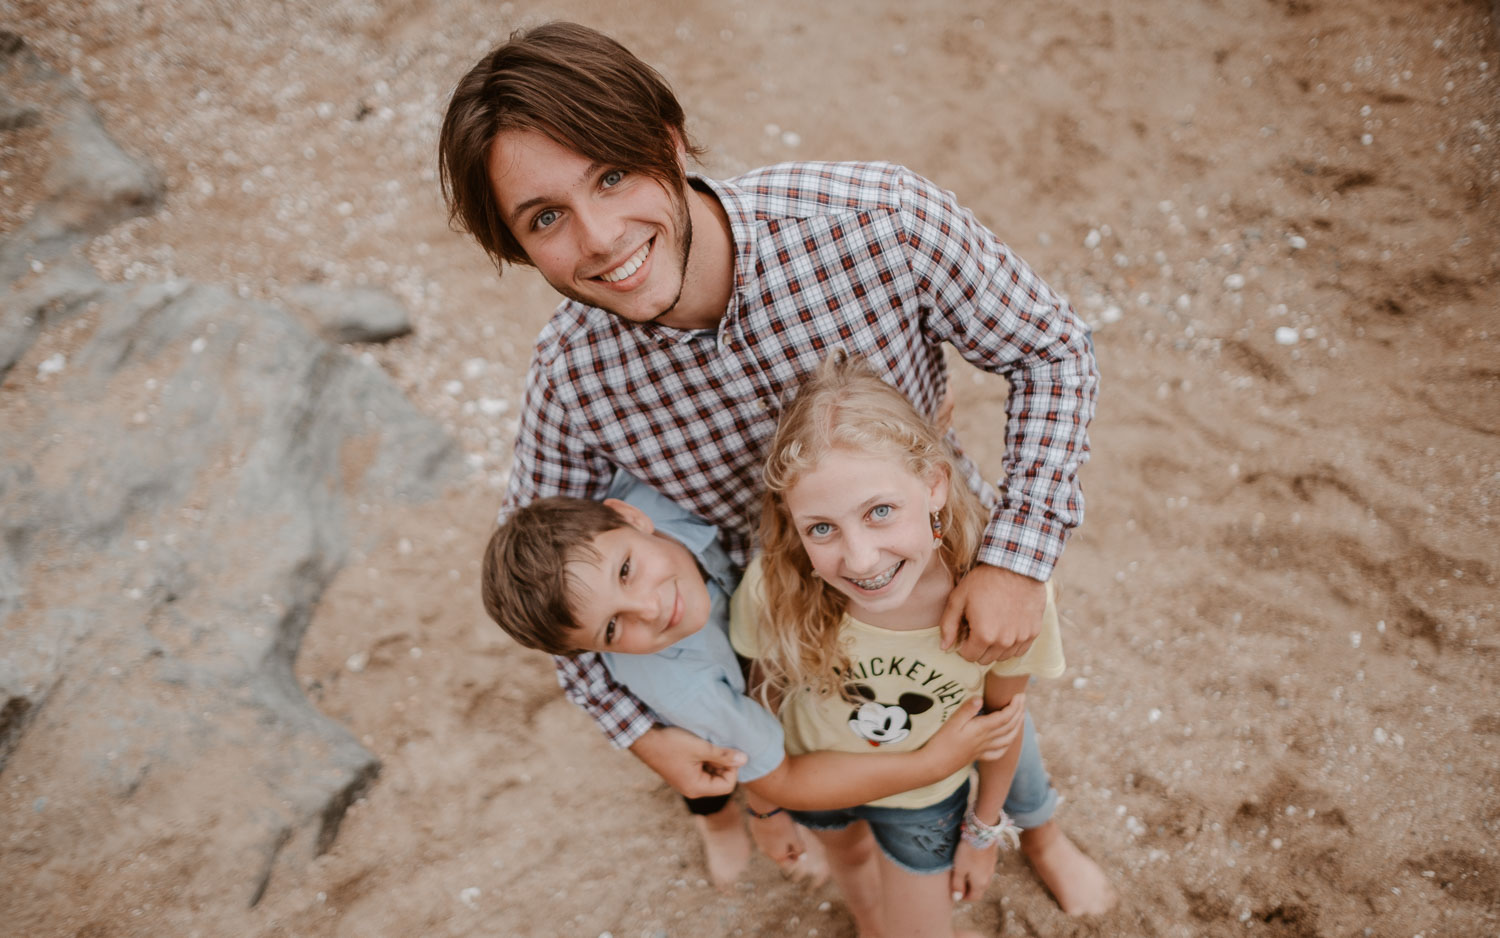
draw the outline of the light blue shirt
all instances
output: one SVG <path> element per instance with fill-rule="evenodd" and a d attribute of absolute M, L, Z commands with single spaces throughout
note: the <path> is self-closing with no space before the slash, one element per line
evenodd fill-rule
<path fill-rule="evenodd" d="M 785 757 L 783 731 L 776 717 L 745 694 L 745 682 L 728 637 L 729 601 L 740 576 L 721 545 L 717 529 L 622 470 L 617 472 L 605 497 L 622 499 L 648 515 L 657 531 L 683 544 L 695 557 L 704 574 L 712 606 L 707 623 L 701 630 L 652 655 L 630 655 L 608 652 L 600 655 L 613 677 L 646 703 L 661 719 L 718 745 L 742 751 L 749 759 L 739 772 L 740 781 L 753 781 L 773 771 Z"/>

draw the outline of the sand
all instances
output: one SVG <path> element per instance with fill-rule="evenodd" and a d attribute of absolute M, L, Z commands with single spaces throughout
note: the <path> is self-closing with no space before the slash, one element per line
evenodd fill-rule
<path fill-rule="evenodd" d="M 515 648 L 484 617 L 477 601 L 477 563 L 503 485 L 529 345 L 555 298 L 526 270 L 496 276 L 477 247 L 448 229 L 436 182 L 433 140 L 449 88 L 480 54 L 516 25 L 571 17 L 615 34 L 675 84 L 715 176 L 785 159 L 877 159 L 903 163 L 952 190 L 1093 323 L 1104 384 L 1084 478 L 1089 513 L 1058 569 L 1069 671 L 1030 694 L 1048 764 L 1066 798 L 1059 821 L 1106 869 L 1123 897 L 1118 911 L 1094 923 L 1064 918 L 1017 856 L 1004 859 L 988 894 L 960 917 L 990 935 L 1480 936 L 1500 933 L 1500 702 L 1495 629 L 1500 497 L 1500 44 L 1491 7 L 1483 2 L 1138 0 L 1132 3 L 745 2 L 487 3 L 478 0 L 259 4 L 190 0 L 64 4 L 0 0 L 0 19 L 81 84 L 122 146 L 166 173 L 166 208 L 96 239 L 89 256 L 109 280 L 198 279 L 275 302 L 298 283 L 383 286 L 412 307 L 414 336 L 349 353 L 370 356 L 463 445 L 472 477 L 442 502 L 413 511 L 378 506 L 383 547 L 355 557 L 321 604 L 296 666 L 311 699 L 379 754 L 385 769 L 328 851 L 299 877 L 279 876 L 252 910 L 239 883 L 187 883 L 181 863 L 116 864 L 110 882 L 65 883 L 74 904 L 45 935 L 413 936 L 852 936 L 834 889 L 806 890 L 759 858 L 730 896 L 709 888 L 691 827 L 676 798 L 629 755 L 614 752 L 557 690 L 547 658 Z M 998 472 L 1005 384 L 956 366 L 957 424 L 973 455 Z M 7 189 L 7 228 L 24 210 L 24 194 Z"/>

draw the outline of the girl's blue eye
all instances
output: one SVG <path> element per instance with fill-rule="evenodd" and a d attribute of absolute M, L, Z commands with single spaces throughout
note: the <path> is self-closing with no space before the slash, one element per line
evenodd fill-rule
<path fill-rule="evenodd" d="M 893 510 L 892 506 L 883 504 L 874 507 L 871 511 L 871 517 L 875 520 L 886 520 L 890 515 Z"/>
<path fill-rule="evenodd" d="M 558 214 L 555 210 L 548 210 L 537 215 L 533 222 L 533 227 L 539 229 L 547 227 L 556 221 Z"/>
<path fill-rule="evenodd" d="M 623 180 L 625 173 L 621 170 L 613 170 L 603 175 L 601 182 L 606 187 L 613 187 Z"/>
<path fill-rule="evenodd" d="M 809 529 L 809 534 L 814 537 L 823 537 L 829 534 L 832 529 L 831 525 L 824 523 L 818 523 L 813 525 Z"/>

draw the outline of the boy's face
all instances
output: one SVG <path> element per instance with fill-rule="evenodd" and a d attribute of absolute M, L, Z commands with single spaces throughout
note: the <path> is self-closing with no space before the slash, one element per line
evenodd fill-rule
<path fill-rule="evenodd" d="M 579 628 L 574 633 L 574 643 L 580 651 L 608 651 L 627 654 L 653 654 L 704 628 L 711 611 L 711 598 L 692 552 L 675 540 L 655 532 L 651 520 L 634 507 L 613 499 L 606 502 L 626 520 L 626 526 L 596 536 L 592 542 L 597 559 L 581 554 L 567 562 L 568 573 L 578 587 L 569 604 Z"/>

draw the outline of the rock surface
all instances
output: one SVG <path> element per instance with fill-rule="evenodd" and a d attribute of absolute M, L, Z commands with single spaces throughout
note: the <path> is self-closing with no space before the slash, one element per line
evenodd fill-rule
<path fill-rule="evenodd" d="M 69 81 L 45 66 L 15 35 L 0 36 L 0 109 L 11 128 L 32 131 L 38 194 L 33 215 L 0 243 L 0 373 L 29 368 L 37 381 L 25 394 L 0 392 L 0 773 L 39 780 L 38 795 L 6 823 L 8 863 L 29 870 L 36 890 L 166 854 L 182 870 L 181 901 L 256 904 L 278 868 L 292 876 L 332 843 L 348 806 L 376 778 L 380 761 L 345 729 L 310 706 L 291 669 L 313 608 L 354 545 L 367 540 L 370 503 L 430 498 L 455 474 L 457 449 L 442 430 L 414 410 L 383 373 L 312 336 L 282 308 L 190 282 L 104 283 L 79 253 L 86 236 L 160 203 L 161 177 L 125 156 Z M 43 923 L 8 908 L 5 934 L 28 934 Z M 190 835 L 198 845 L 185 851 L 168 847 Z M 46 849 L 32 846 L 46 828 Z"/>
<path fill-rule="evenodd" d="M 286 299 L 306 313 L 312 321 L 317 332 L 326 340 L 337 343 L 381 342 L 409 334 L 411 330 L 409 313 L 399 299 L 382 290 L 370 288 L 336 289 L 314 284 L 309 284 L 288 289 Z"/>

